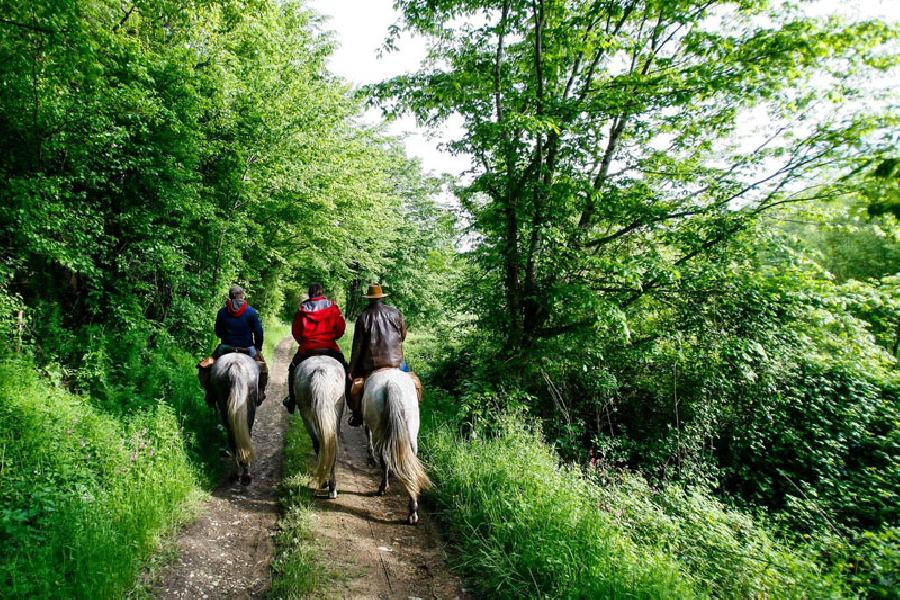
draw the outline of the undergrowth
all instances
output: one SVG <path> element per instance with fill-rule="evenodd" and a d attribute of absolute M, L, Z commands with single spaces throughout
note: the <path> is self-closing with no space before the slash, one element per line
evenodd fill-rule
<path fill-rule="evenodd" d="M 94 407 L 88 399 L 52 385 L 24 361 L 0 362 L 0 506 L 1 541 L 0 584 L 4 597 L 45 597 L 116 598 L 129 588 L 143 561 L 156 549 L 157 534 L 179 514 L 182 504 L 204 476 L 203 468 L 191 461 L 176 409 L 159 397 L 121 416 Z"/>
<path fill-rule="evenodd" d="M 484 597 L 617 598 L 658 598 L 837 597 L 848 593 L 836 577 L 818 567 L 813 551 L 780 543 L 765 527 L 744 514 L 727 508 L 703 491 L 675 487 L 655 489 L 634 474 L 621 473 L 586 473 L 576 467 L 561 466 L 558 455 L 517 417 L 499 417 L 490 435 L 468 429 L 468 439 L 463 439 L 448 398 L 436 391 L 426 401 L 422 447 L 436 488 L 431 494 L 446 530 L 453 564 Z"/>
<path fill-rule="evenodd" d="M 221 467 L 218 450 L 227 443 L 215 412 L 205 405 L 194 366 L 199 358 L 141 332 L 117 336 L 87 329 L 79 361 L 35 363 L 25 355 L 0 363 L 0 597 L 29 597 L 116 598 L 137 593 L 134 584 L 137 574 L 159 550 L 159 539 L 184 522 L 187 506 L 218 481 Z M 273 346 L 288 333 L 286 324 L 270 323 L 267 327 L 266 355 L 271 364 L 274 358 Z M 55 346 L 61 355 L 71 350 L 63 339 Z M 75 363 L 78 368 L 60 366 Z"/>

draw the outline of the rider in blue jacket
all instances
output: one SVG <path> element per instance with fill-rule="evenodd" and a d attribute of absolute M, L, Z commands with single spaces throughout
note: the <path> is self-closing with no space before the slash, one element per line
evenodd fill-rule
<path fill-rule="evenodd" d="M 265 397 L 265 392 L 268 376 L 267 366 L 261 353 L 263 341 L 263 328 L 258 312 L 247 303 L 243 289 L 236 284 L 229 289 L 229 296 L 225 306 L 218 311 L 215 327 L 215 332 L 220 341 L 212 356 L 198 363 L 200 382 L 206 389 L 209 377 L 209 370 L 215 360 L 225 354 L 233 352 L 243 352 L 254 358 L 259 369 L 257 405 L 261 404 Z M 209 394 L 207 394 L 207 403 L 212 404 Z"/>
<path fill-rule="evenodd" d="M 263 328 L 257 311 L 246 302 L 243 290 L 235 284 L 229 291 L 229 299 L 224 307 L 218 311 L 215 327 L 215 331 L 221 342 L 214 353 L 215 359 L 235 348 L 246 348 L 249 355 L 254 358 L 262 348 L 263 340 Z"/>

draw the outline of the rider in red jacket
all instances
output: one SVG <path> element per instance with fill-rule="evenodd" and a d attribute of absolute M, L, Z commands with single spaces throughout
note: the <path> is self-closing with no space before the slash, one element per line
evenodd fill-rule
<path fill-rule="evenodd" d="M 325 297 L 321 283 L 311 283 L 308 289 L 309 298 L 301 303 L 293 318 L 292 335 L 300 346 L 289 367 L 288 382 L 289 396 L 282 401 L 289 412 L 293 413 L 296 405 L 293 387 L 293 376 L 296 366 L 311 356 L 326 355 L 338 360 L 347 371 L 347 362 L 336 341 L 344 335 L 346 324 L 343 315 L 335 302 Z"/>

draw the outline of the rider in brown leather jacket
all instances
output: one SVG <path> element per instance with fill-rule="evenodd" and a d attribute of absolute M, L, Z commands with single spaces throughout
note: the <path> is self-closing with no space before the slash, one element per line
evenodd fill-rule
<path fill-rule="evenodd" d="M 386 295 L 379 284 L 371 284 L 367 292 L 363 297 L 370 300 L 370 304 L 356 320 L 354 334 L 351 360 L 348 371 L 348 379 L 351 383 L 347 396 L 353 414 L 350 421 L 351 425 L 362 425 L 361 403 L 364 379 L 373 371 L 384 368 L 400 368 L 403 361 L 402 343 L 407 336 L 407 328 L 404 318 L 398 309 L 384 304 L 383 299 Z M 419 390 L 421 386 L 414 374 L 410 374 Z"/>

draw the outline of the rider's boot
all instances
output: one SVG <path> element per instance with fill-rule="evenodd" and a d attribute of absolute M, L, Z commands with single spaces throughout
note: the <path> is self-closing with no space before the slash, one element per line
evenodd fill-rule
<path fill-rule="evenodd" d="M 422 385 L 420 380 L 414 372 L 411 371 L 407 373 L 413 381 L 416 389 L 419 405 L 422 401 Z"/>
<path fill-rule="evenodd" d="M 198 378 L 205 393 L 205 401 L 208 406 L 215 406 L 215 400 L 210 391 L 209 385 L 211 374 L 211 370 L 214 360 L 212 357 L 208 357 L 197 364 L 198 372 Z"/>
<path fill-rule="evenodd" d="M 348 423 L 352 426 L 357 427 L 363 424 L 362 411 L 362 400 L 365 380 L 362 378 L 358 378 L 353 380 L 351 387 L 349 396 L 350 400 L 350 406 L 352 413 Z"/>
<path fill-rule="evenodd" d="M 294 413 L 296 406 L 296 402 L 293 387 L 294 372 L 296 368 L 296 366 L 293 361 L 289 364 L 288 373 L 288 396 L 283 399 L 282 403 L 291 415 Z"/>
<path fill-rule="evenodd" d="M 257 397 L 256 403 L 258 407 L 266 399 L 266 388 L 268 380 L 268 372 L 267 365 L 259 354 L 257 357 L 257 365 L 259 368 Z"/>

